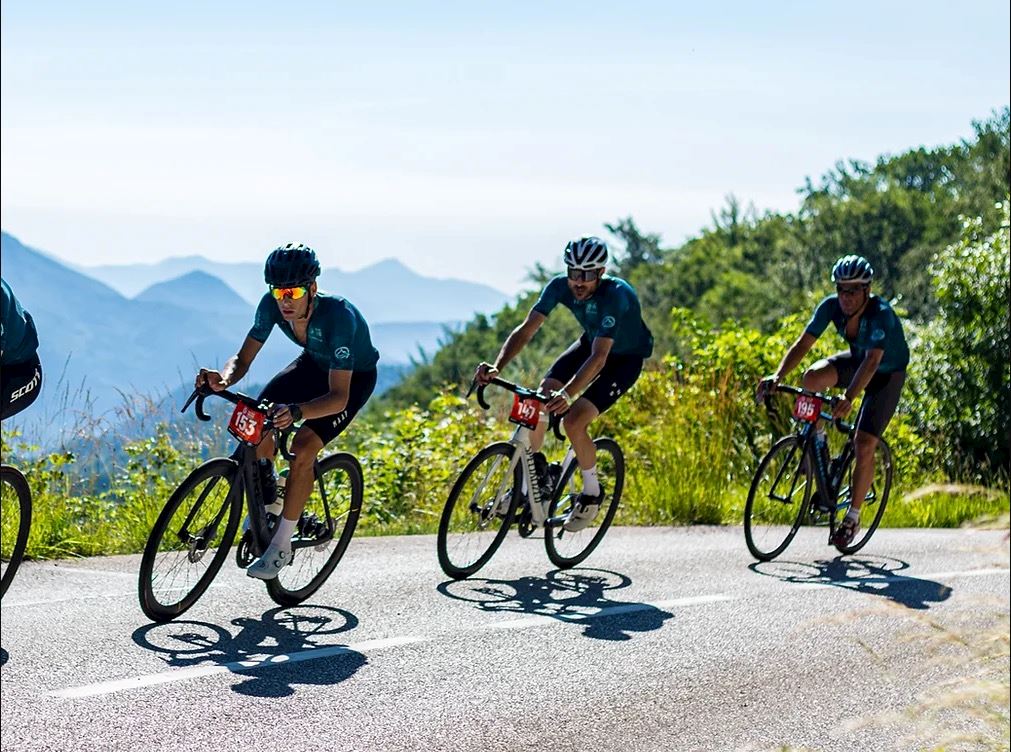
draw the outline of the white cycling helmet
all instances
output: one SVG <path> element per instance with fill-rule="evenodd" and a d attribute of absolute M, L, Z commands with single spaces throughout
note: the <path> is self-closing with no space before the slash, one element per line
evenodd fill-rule
<path fill-rule="evenodd" d="M 604 268 L 608 260 L 608 250 L 606 244 L 600 238 L 593 236 L 585 236 L 567 243 L 563 256 L 566 267 L 582 270 L 594 270 Z"/>
<path fill-rule="evenodd" d="M 850 282 L 855 282 L 867 284 L 873 280 L 874 270 L 870 263 L 866 258 L 856 255 L 847 255 L 837 260 L 832 270 L 832 278 L 835 283 Z"/>

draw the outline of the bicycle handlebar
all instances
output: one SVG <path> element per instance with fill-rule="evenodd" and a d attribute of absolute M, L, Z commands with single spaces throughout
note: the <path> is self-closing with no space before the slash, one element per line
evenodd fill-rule
<path fill-rule="evenodd" d="M 825 393 L 805 389 L 782 384 L 775 385 L 775 391 L 788 393 L 800 396 L 809 396 L 820 400 L 828 404 L 832 407 L 842 401 L 842 397 L 829 395 Z M 838 429 L 849 434 L 853 429 L 853 425 L 846 422 L 839 418 L 835 418 L 829 413 L 821 410 L 820 417 L 835 424 Z M 764 396 L 764 400 L 767 405 L 771 394 L 767 392 Z"/>
<path fill-rule="evenodd" d="M 534 399 L 542 403 L 546 403 L 552 399 L 552 395 L 546 395 L 537 390 L 533 390 L 499 378 L 495 376 L 488 384 L 478 385 L 477 380 L 473 380 L 467 393 L 468 398 L 476 390 L 476 398 L 479 404 L 483 409 L 487 410 L 491 408 L 484 397 L 484 392 L 487 386 L 494 384 L 517 395 L 522 399 Z M 559 427 L 561 417 L 552 413 L 549 417 L 549 426 L 558 440 L 565 441 L 565 437 L 561 432 Z"/>
<path fill-rule="evenodd" d="M 232 392 L 227 390 L 215 391 L 206 385 L 195 388 L 181 409 L 181 413 L 185 413 L 189 406 L 195 402 L 194 410 L 198 419 L 202 421 L 210 421 L 211 417 L 204 410 L 203 406 L 206 398 L 212 396 L 216 396 L 235 404 L 244 404 L 261 411 L 269 410 L 271 403 L 261 403 L 257 400 L 240 392 Z M 289 438 L 294 429 L 294 424 L 283 430 L 274 426 L 272 419 L 268 416 L 264 425 L 266 429 L 275 431 L 279 434 L 280 440 L 278 446 L 284 458 L 291 461 L 294 456 L 288 449 Z"/>

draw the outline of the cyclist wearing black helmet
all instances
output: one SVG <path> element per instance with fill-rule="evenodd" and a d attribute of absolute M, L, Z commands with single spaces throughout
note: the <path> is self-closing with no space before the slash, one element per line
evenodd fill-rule
<path fill-rule="evenodd" d="M 588 431 L 591 422 L 615 403 L 638 379 L 645 359 L 652 354 L 653 342 L 652 334 L 642 319 L 640 304 L 634 288 L 624 280 L 604 274 L 609 256 L 606 244 L 597 237 L 587 236 L 568 242 L 563 255 L 567 273 L 550 280 L 524 321 L 507 338 L 493 364 L 480 363 L 475 374 L 477 382 L 485 385 L 519 354 L 559 303 L 568 308 L 583 327 L 585 333 L 553 363 L 539 388 L 554 396 L 543 408 L 550 413 L 565 413 L 562 423 L 582 472 L 583 489 L 563 527 L 570 532 L 586 528 L 598 514 L 604 493 L 596 473 L 596 450 Z M 539 472 L 548 464 L 539 450 L 544 440 L 546 421 L 540 421 L 531 442 Z"/>
<path fill-rule="evenodd" d="M 830 322 L 849 344 L 850 349 L 817 362 L 804 373 L 803 384 L 806 389 L 822 391 L 836 387 L 845 387 L 844 397 L 833 410 L 833 417 L 844 418 L 851 412 L 853 401 L 863 392 L 863 402 L 857 418 L 855 439 L 856 459 L 852 482 L 850 510 L 834 536 L 833 543 L 839 546 L 848 546 L 858 531 L 860 510 L 873 478 L 875 448 L 897 407 L 909 359 L 909 351 L 899 318 L 888 302 L 869 292 L 874 270 L 863 256 L 849 255 L 839 259 L 833 267 L 832 276 L 837 291 L 819 304 L 805 331 L 785 354 L 775 373 L 759 382 L 758 393 L 760 398 L 798 366 Z M 824 426 L 819 423 L 818 441 L 824 441 Z"/>
<path fill-rule="evenodd" d="M 259 398 L 275 403 L 273 421 L 280 429 L 304 419 L 290 447 L 295 456 L 285 488 L 283 510 L 270 545 L 260 558 L 248 566 L 247 575 L 269 580 L 291 561 L 291 536 L 308 499 L 313 483 L 313 461 L 321 450 L 348 426 L 375 388 L 379 355 L 372 344 L 368 326 L 360 312 L 347 300 L 318 291 L 316 280 L 321 269 L 314 250 L 301 244 L 290 244 L 273 250 L 265 263 L 264 278 L 270 288 L 257 307 L 254 323 L 238 353 L 228 360 L 221 372 L 201 368 L 195 383 L 220 391 L 238 382 L 245 374 L 275 325 L 304 351 L 268 383 Z M 257 457 L 271 464 L 276 450 L 271 436 L 258 445 Z"/>

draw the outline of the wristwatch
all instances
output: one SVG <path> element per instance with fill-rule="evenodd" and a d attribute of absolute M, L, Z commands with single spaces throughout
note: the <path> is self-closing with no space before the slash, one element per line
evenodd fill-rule
<path fill-rule="evenodd" d="M 302 410 L 297 404 L 289 404 L 289 412 L 292 418 L 293 423 L 297 423 L 303 419 L 303 415 Z"/>

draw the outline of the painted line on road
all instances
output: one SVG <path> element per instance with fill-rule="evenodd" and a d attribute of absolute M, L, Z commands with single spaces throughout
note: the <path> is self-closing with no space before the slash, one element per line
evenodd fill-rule
<path fill-rule="evenodd" d="M 137 589 L 128 591 L 105 593 L 98 593 L 87 595 L 78 595 L 58 598 L 44 599 L 29 601 L 14 601 L 4 606 L 6 608 L 42 606 L 65 603 L 90 601 L 99 599 L 103 600 L 111 598 L 126 597 L 137 598 Z M 209 586 L 208 590 L 225 589 L 237 590 L 233 586 L 223 583 L 214 583 Z"/>
<path fill-rule="evenodd" d="M 219 674 L 249 671 L 264 668 L 274 668 L 300 662 L 320 659 L 340 655 L 370 651 L 427 641 L 430 637 L 404 636 L 366 641 L 346 646 L 333 646 L 286 654 L 280 654 L 215 665 L 197 666 L 119 680 L 97 683 L 74 688 L 51 691 L 47 695 L 62 698 L 80 698 L 111 694 L 118 692 Z"/>
<path fill-rule="evenodd" d="M 858 577 L 798 584 L 796 590 L 813 590 L 833 588 L 844 588 L 850 584 L 878 584 L 902 582 L 914 582 L 921 580 L 961 577 L 976 577 L 989 576 L 997 574 L 1008 574 L 1011 570 L 1004 568 L 989 568 L 973 570 L 951 571 L 910 575 L 894 574 L 896 575 Z"/>

